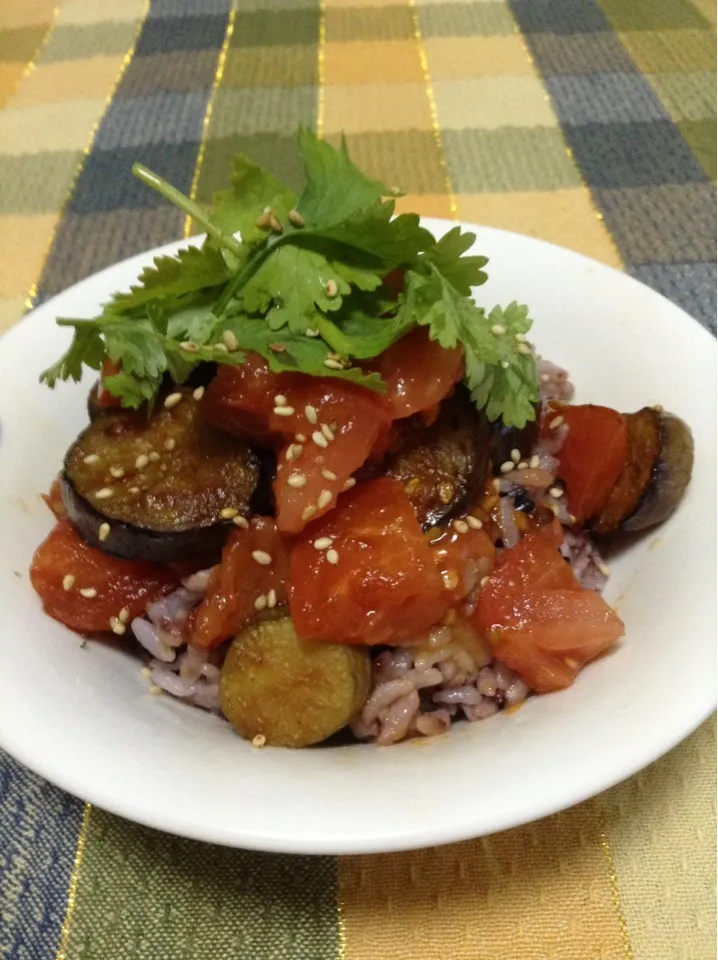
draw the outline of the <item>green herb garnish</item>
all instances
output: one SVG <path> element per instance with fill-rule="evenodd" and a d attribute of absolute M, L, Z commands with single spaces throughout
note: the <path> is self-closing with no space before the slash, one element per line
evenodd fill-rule
<path fill-rule="evenodd" d="M 535 356 L 525 337 L 531 325 L 527 308 L 513 304 L 487 312 L 471 299 L 471 289 L 486 282 L 486 257 L 466 255 L 476 237 L 457 226 L 437 241 L 414 214 L 394 215 L 395 203 L 392 190 L 363 174 L 350 160 L 344 142 L 337 150 L 302 128 L 297 138 L 306 173 L 306 185 L 299 196 L 241 154 L 236 156 L 229 188 L 216 193 L 209 212 L 138 163 L 132 172 L 195 220 L 208 235 L 200 248 L 185 248 L 175 256 L 157 257 L 128 292 L 116 294 L 97 318 L 90 320 L 59 319 L 58 324 L 74 328 L 73 341 L 64 356 L 40 376 L 51 388 L 57 380 L 80 379 L 83 365 L 99 371 L 107 357 L 121 372 L 104 378 L 104 386 L 128 408 L 153 403 L 166 375 L 182 384 L 200 362 L 242 364 L 247 350 L 257 352 L 278 372 L 290 370 L 316 376 L 335 376 L 379 392 L 386 388 L 378 374 L 365 370 L 357 361 L 371 361 L 418 324 L 426 327 L 431 338 L 447 349 L 462 344 L 466 358 L 466 380 L 476 404 L 490 419 L 521 428 L 533 415 L 539 397 Z M 392 301 L 383 279 L 396 268 L 404 272 L 404 293 Z"/>

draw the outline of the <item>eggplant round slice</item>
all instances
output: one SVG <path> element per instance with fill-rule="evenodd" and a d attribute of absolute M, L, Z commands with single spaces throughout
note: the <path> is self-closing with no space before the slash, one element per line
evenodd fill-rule
<path fill-rule="evenodd" d="M 178 389 L 168 406 L 161 406 L 148 418 L 145 411 L 106 411 L 94 419 L 67 452 L 62 480 L 62 496 L 68 515 L 88 543 L 108 553 L 125 558 L 165 562 L 218 555 L 235 515 L 245 515 L 260 474 L 257 457 L 246 445 L 205 425 L 191 389 Z"/>
<path fill-rule="evenodd" d="M 627 457 L 626 464 L 601 512 L 591 525 L 594 533 L 604 535 L 617 531 L 636 532 L 661 523 L 671 515 L 681 501 L 691 477 L 694 457 L 694 444 L 690 429 L 681 419 L 658 408 L 646 407 L 633 414 L 624 415 L 627 428 Z"/>
<path fill-rule="evenodd" d="M 460 387 L 452 397 L 442 402 L 438 419 L 428 428 L 414 420 L 399 450 L 389 458 L 383 472 L 401 481 L 417 515 L 419 522 L 424 529 L 437 525 L 464 508 L 474 494 L 478 493 L 485 481 L 489 465 L 490 443 L 490 427 L 485 418 L 478 413 L 466 388 Z"/>
<path fill-rule="evenodd" d="M 367 648 L 298 639 L 291 618 L 286 617 L 257 621 L 244 628 L 232 643 L 221 670 L 219 685 L 220 703 L 223 713 L 243 738 L 251 740 L 260 735 L 268 745 L 297 748 L 313 745 L 326 739 L 347 725 L 364 705 L 370 687 L 370 660 Z"/>

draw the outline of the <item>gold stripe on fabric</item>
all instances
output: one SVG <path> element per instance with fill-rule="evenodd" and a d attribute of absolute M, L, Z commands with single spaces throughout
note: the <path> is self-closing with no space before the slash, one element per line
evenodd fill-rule
<path fill-rule="evenodd" d="M 317 66 L 317 109 L 316 132 L 319 139 L 323 139 L 325 115 L 325 60 L 326 38 L 326 0 L 319 0 L 319 20 Z"/>
<path fill-rule="evenodd" d="M 38 292 L 38 284 L 41 277 L 66 208 L 71 198 L 81 173 L 91 152 L 99 127 L 107 112 L 122 79 L 134 56 L 140 34 L 149 13 L 150 0 L 145 0 L 143 11 L 139 19 L 131 45 L 124 57 L 114 83 L 106 98 L 105 103 L 99 117 L 92 126 L 87 144 L 82 152 L 81 158 L 73 174 L 70 185 L 57 213 L 57 219 L 54 227 L 51 232 L 43 254 L 37 281 L 31 285 L 25 300 L 26 309 L 31 309 Z"/>
<path fill-rule="evenodd" d="M 436 100 L 432 84 L 427 55 L 424 44 L 415 0 L 408 0 L 412 21 L 414 37 L 416 42 L 430 111 L 433 135 L 444 177 L 446 193 L 449 201 L 451 215 L 453 219 L 458 219 L 458 209 L 451 181 L 445 156 Z"/>
<path fill-rule="evenodd" d="M 233 2 L 228 18 L 225 34 L 218 58 L 216 70 L 203 121 L 199 147 L 189 196 L 192 201 L 196 199 L 200 176 L 205 156 L 209 130 L 212 118 L 215 96 L 223 78 L 230 45 L 235 27 L 237 12 L 235 2 Z M 188 215 L 185 220 L 183 235 L 185 239 L 193 234 L 193 218 Z"/>
<path fill-rule="evenodd" d="M 91 805 L 86 803 L 84 809 L 68 890 L 67 907 L 61 933 L 60 945 L 55 960 L 68 960 L 67 950 L 76 900 L 77 890 L 92 811 Z"/>
<path fill-rule="evenodd" d="M 605 824 L 603 814 L 598 814 L 602 826 L 601 835 L 601 843 L 608 870 L 608 876 L 612 899 L 614 904 L 622 937 L 625 960 L 635 960 L 631 944 L 630 934 L 621 905 L 619 885 L 609 839 L 604 828 Z"/>
<path fill-rule="evenodd" d="M 587 192 L 596 219 L 603 225 L 606 237 L 621 269 L 625 269 L 625 264 L 611 232 L 605 224 L 603 215 L 596 203 L 589 185 L 584 176 L 571 148 L 566 139 L 563 129 L 559 121 L 558 128 L 566 154 L 573 165 L 580 183 Z M 511 19 L 514 31 L 522 47 L 529 62 L 532 66 L 536 75 L 544 87 L 543 94 L 544 99 L 549 105 L 552 111 L 555 112 L 549 95 L 545 87 L 543 75 L 530 51 L 520 27 L 507 0 L 504 0 L 504 5 Z"/>

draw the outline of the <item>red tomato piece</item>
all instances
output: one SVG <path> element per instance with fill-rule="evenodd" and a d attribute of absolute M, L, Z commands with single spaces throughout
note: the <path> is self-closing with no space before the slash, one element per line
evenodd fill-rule
<path fill-rule="evenodd" d="M 395 343 L 373 363 L 373 368 L 378 371 L 387 385 L 387 402 L 393 418 L 402 418 L 432 407 L 448 395 L 455 384 L 464 376 L 464 355 L 461 346 L 447 351 L 431 339 L 424 328 L 417 328 Z"/>
<path fill-rule="evenodd" d="M 99 407 L 121 407 L 122 403 L 120 398 L 113 395 L 104 387 L 103 382 L 104 378 L 117 374 L 121 371 L 121 365 L 106 359 L 103 362 L 100 380 L 98 386 L 95 402 Z"/>
<path fill-rule="evenodd" d="M 90 546 L 82 540 L 68 520 L 60 520 L 35 552 L 30 569 L 31 583 L 42 600 L 45 612 L 72 629 L 82 632 L 106 632 L 111 630 L 110 619 L 117 618 L 123 607 L 127 609 L 127 622 L 142 614 L 148 604 L 178 587 L 178 578 L 168 567 L 141 561 L 131 561 L 110 556 Z M 82 596 L 81 590 L 97 591 L 91 597 Z M 69 576 L 74 578 L 69 589 L 65 589 Z"/>
<path fill-rule="evenodd" d="M 466 597 L 480 582 L 485 576 L 490 575 L 494 566 L 495 554 L 494 544 L 484 529 L 469 528 L 466 533 L 459 533 L 450 525 L 438 539 L 432 541 L 431 548 L 444 583 L 446 598 L 452 606 Z"/>
<path fill-rule="evenodd" d="M 253 517 L 247 530 L 239 528 L 231 533 L 223 549 L 221 561 L 210 577 L 206 595 L 197 611 L 191 643 L 199 648 L 211 648 L 232 637 L 261 609 L 269 605 L 268 595 L 274 590 L 272 606 L 285 604 L 289 554 L 286 542 L 279 534 L 273 520 L 265 517 Z M 265 599 L 257 607 L 257 600 L 261 597 Z M 262 563 L 268 556 L 270 563 Z"/>
<path fill-rule="evenodd" d="M 526 535 L 518 545 L 502 554 L 487 585 L 480 593 L 477 608 L 471 622 L 480 633 L 491 640 L 495 657 L 516 670 L 527 684 L 540 693 L 560 689 L 571 684 L 581 667 L 617 641 L 625 633 L 622 621 L 597 593 L 582 588 L 556 547 L 552 534 L 536 531 Z"/>
<path fill-rule="evenodd" d="M 429 546 L 400 483 L 393 478 L 379 478 L 356 488 L 343 499 L 339 507 L 305 533 L 295 543 L 290 558 L 289 603 L 296 630 L 300 637 L 352 644 L 409 643 L 442 618 L 447 609 L 446 592 Z"/>
<path fill-rule="evenodd" d="M 275 405 L 274 397 L 281 394 L 287 385 L 297 379 L 295 374 L 277 374 L 272 372 L 263 358 L 253 353 L 247 353 L 245 362 L 238 366 L 220 364 L 215 375 L 206 390 L 202 402 L 202 414 L 212 426 L 236 436 L 267 442 L 275 440 L 276 436 L 270 425 L 270 418 Z"/>
<path fill-rule="evenodd" d="M 47 494 L 42 494 L 42 499 L 57 519 L 61 519 L 67 516 L 67 512 L 62 499 L 61 486 L 61 477 L 59 474 L 53 481 Z"/>
<path fill-rule="evenodd" d="M 605 504 L 625 464 L 627 455 L 627 434 L 625 421 L 620 413 L 610 408 L 594 405 L 564 405 L 552 404 L 551 409 L 544 419 L 545 428 L 557 416 L 562 416 L 569 429 L 564 444 L 557 455 L 559 460 L 559 475 L 566 484 L 568 503 L 571 512 L 579 524 L 597 515 Z"/>

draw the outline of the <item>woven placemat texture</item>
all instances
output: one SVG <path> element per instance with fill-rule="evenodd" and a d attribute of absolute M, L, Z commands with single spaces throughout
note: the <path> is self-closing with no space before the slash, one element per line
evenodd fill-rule
<path fill-rule="evenodd" d="M 715 4 L 706 0 L 240 0 L 4 0 L 0 6 L 0 332 L 18 321 L 28 308 L 116 260 L 191 232 L 193 226 L 130 176 L 131 163 L 140 159 L 204 202 L 225 178 L 232 153 L 241 149 L 294 185 L 300 178 L 292 135 L 299 122 L 335 142 L 343 130 L 353 157 L 369 171 L 406 191 L 401 208 L 494 225 L 551 240 L 629 272 L 671 298 L 715 331 Z M 166 836 L 81 804 L 0 754 L 0 958 L 83 960 L 429 960 L 713 960 L 715 956 L 715 719 L 661 760 L 611 791 L 552 818 L 488 838 L 415 853 L 347 858 L 278 856 L 223 849 Z"/>

